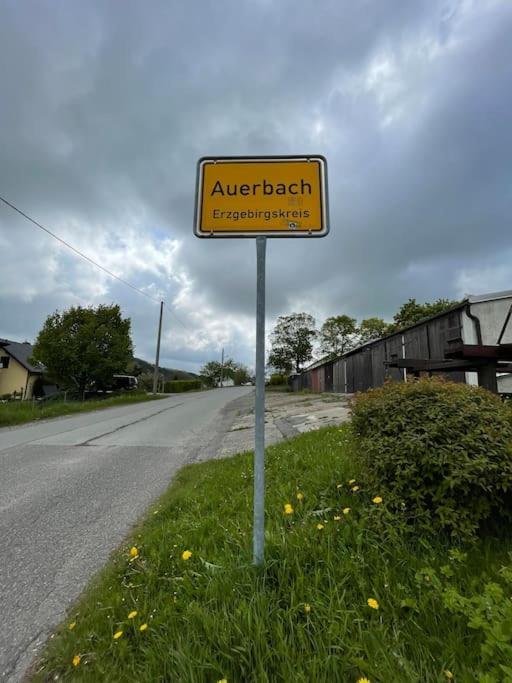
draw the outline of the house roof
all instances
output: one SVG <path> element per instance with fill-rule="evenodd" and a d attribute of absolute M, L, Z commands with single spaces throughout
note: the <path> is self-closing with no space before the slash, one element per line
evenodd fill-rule
<path fill-rule="evenodd" d="M 0 339 L 0 347 L 31 373 L 40 374 L 44 373 L 44 367 L 43 365 L 30 362 L 33 352 L 33 348 L 31 344 L 27 342 L 21 343 L 4 339 Z"/>
<path fill-rule="evenodd" d="M 344 354 L 340 356 L 335 358 L 330 355 L 323 356 L 323 357 L 319 359 L 314 361 L 309 365 L 301 370 L 303 371 L 307 371 L 315 369 L 318 367 L 320 367 L 325 364 L 330 360 L 337 360 L 338 358 L 343 356 Z"/>
<path fill-rule="evenodd" d="M 512 290 L 506 290 L 504 291 L 496 292 L 479 295 L 466 295 L 466 299 L 467 299 L 469 303 L 478 303 L 497 300 L 501 299 L 512 298 Z"/>

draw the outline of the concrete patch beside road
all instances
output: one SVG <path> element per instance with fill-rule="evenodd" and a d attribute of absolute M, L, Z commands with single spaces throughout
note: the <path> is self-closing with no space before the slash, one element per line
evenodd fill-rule
<path fill-rule="evenodd" d="M 349 418 L 349 408 L 350 396 L 335 394 L 305 394 L 273 392 L 267 392 L 266 397 L 265 424 L 265 437 L 267 446 L 297 435 L 301 433 L 346 422 Z M 236 403 L 240 414 L 234 421 L 229 431 L 225 436 L 218 452 L 218 457 L 223 457 L 254 449 L 254 399 L 250 397 L 245 397 Z"/>

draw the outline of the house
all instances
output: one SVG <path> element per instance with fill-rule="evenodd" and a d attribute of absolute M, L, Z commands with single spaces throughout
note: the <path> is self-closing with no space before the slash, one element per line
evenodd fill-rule
<path fill-rule="evenodd" d="M 511 380 L 505 376 L 512 374 L 512 290 L 480 295 L 469 295 L 453 307 L 379 339 L 373 340 L 359 346 L 336 358 L 324 358 L 304 369 L 301 374 L 291 377 L 292 390 L 308 389 L 318 392 L 354 393 L 383 385 L 386 380 L 405 381 L 414 377 L 439 374 L 460 382 L 482 386 L 494 392 L 505 392 L 512 387 Z"/>
<path fill-rule="evenodd" d="M 23 399 L 29 399 L 32 397 L 35 381 L 43 375 L 44 367 L 40 365 L 31 362 L 32 352 L 32 346 L 28 342 L 20 343 L 0 338 L 0 398 L 4 396 L 16 395 Z"/>
<path fill-rule="evenodd" d="M 219 380 L 219 382 L 217 386 L 222 388 L 231 387 L 235 386 L 234 380 L 232 378 L 225 376 L 222 380 L 222 384 Z"/>

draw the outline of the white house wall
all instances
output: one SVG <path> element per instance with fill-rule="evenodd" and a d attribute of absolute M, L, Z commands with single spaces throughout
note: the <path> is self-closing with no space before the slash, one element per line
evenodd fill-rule
<path fill-rule="evenodd" d="M 479 319 L 481 332 L 481 343 L 484 345 L 496 345 L 512 302 L 512 295 L 498 299 L 487 301 L 469 303 L 471 313 Z M 464 344 L 479 344 L 476 328 L 476 321 L 472 321 L 465 309 L 462 316 L 462 336 Z M 466 382 L 469 384 L 478 385 L 477 373 L 469 371 L 466 375 Z M 511 320 L 502 341 L 504 343 L 512 343 L 512 320 Z"/>
<path fill-rule="evenodd" d="M 505 393 L 512 394 L 512 374 L 502 375 L 498 376 L 497 380 L 498 384 L 498 391 L 501 393 Z"/>
<path fill-rule="evenodd" d="M 476 322 L 468 316 L 466 309 L 464 309 L 461 317 L 462 325 L 462 340 L 464 344 L 478 344 L 478 339 L 476 329 Z M 478 386 L 478 376 L 476 372 L 466 372 L 465 375 L 467 384 L 471 385 Z"/>
<path fill-rule="evenodd" d="M 509 297 L 501 299 L 470 304 L 471 312 L 480 319 L 480 324 L 482 335 L 482 344 L 487 345 L 496 345 L 512 302 L 512 297 Z M 512 343 L 512 321 L 507 327 L 507 333 L 503 339 L 503 343 Z M 468 341 L 467 343 L 478 343 Z"/>

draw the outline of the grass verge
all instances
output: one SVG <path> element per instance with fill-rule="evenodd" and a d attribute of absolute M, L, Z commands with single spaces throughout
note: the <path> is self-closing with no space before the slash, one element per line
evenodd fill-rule
<path fill-rule="evenodd" d="M 92 411 L 130 404 L 156 400 L 164 397 L 139 393 L 127 394 L 99 400 L 77 401 L 62 401 L 48 402 L 40 405 L 31 401 L 10 402 L 0 405 L 0 427 L 19 425 L 24 423 L 72 414 Z"/>
<path fill-rule="evenodd" d="M 251 566 L 251 532 L 252 462 L 250 453 L 186 467 L 97 579 L 92 583 L 48 645 L 32 680 L 214 682 L 354 682 L 365 676 L 373 683 L 404 683 L 438 681 L 510 680 L 504 678 L 480 678 L 486 664 L 484 631 L 457 608 L 457 595 L 482 596 L 488 583 L 503 584 L 503 567 L 511 565 L 511 538 L 481 540 L 467 552 L 438 537 L 421 537 L 405 530 L 378 498 L 379 491 L 365 489 L 364 474 L 356 469 L 349 427 L 311 432 L 267 450 L 267 504 L 266 565 L 260 572 Z M 500 652 L 493 654 L 494 665 L 501 666 Z M 137 557 L 130 558 L 130 547 L 137 548 Z"/>

